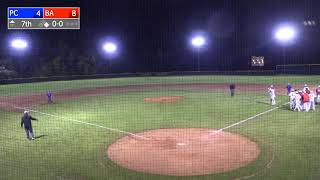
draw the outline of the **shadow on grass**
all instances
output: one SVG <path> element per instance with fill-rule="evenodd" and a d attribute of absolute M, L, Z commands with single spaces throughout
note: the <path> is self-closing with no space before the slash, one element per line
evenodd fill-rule
<path fill-rule="evenodd" d="M 289 105 L 282 105 L 279 109 L 287 111 L 291 111 L 294 112 L 290 107 Z"/>
<path fill-rule="evenodd" d="M 40 136 L 36 136 L 35 139 L 39 139 L 47 136 L 48 135 L 38 135 Z"/>
<path fill-rule="evenodd" d="M 270 103 L 269 102 L 257 101 L 256 102 L 256 103 L 261 104 L 270 105 Z"/>

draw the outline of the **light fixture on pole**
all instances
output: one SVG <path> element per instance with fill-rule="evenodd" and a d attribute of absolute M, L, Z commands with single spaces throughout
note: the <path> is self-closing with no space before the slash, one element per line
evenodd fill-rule
<path fill-rule="evenodd" d="M 111 68 L 111 58 L 115 56 L 118 50 L 118 47 L 116 43 L 112 41 L 107 41 L 103 43 L 103 47 L 102 48 L 105 53 L 106 53 L 107 59 L 107 72 L 105 73 L 110 72 Z M 109 67 L 109 71 L 108 69 Z"/>
<path fill-rule="evenodd" d="M 282 45 L 283 65 L 283 71 L 285 74 L 286 57 L 286 46 L 293 42 L 295 40 L 297 32 L 293 26 L 280 26 L 275 32 L 275 37 L 278 42 Z"/>

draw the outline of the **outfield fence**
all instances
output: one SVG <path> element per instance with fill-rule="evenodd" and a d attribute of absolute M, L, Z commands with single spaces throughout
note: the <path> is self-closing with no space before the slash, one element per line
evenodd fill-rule
<path fill-rule="evenodd" d="M 304 64 L 300 65 L 296 64 L 291 65 L 277 65 L 275 70 L 253 70 L 231 71 L 181 71 L 159 72 L 148 72 L 122 73 L 106 74 L 84 75 L 55 76 L 43 77 L 24 77 L 20 78 L 0 77 L 0 84 L 8 84 L 25 83 L 40 82 L 53 81 L 76 80 L 92 79 L 109 78 L 135 77 L 166 76 L 176 76 L 207 75 L 227 75 L 248 76 L 246 75 L 255 76 L 262 76 L 283 75 L 287 75 L 285 74 L 292 75 L 320 75 L 320 64 Z"/>
<path fill-rule="evenodd" d="M 113 78 L 132 77 L 136 77 L 165 76 L 177 76 L 208 75 L 236 75 L 243 76 L 247 75 L 260 76 L 267 76 L 276 75 L 275 71 L 271 70 L 268 70 L 264 71 L 182 71 L 160 72 L 147 72 L 127 73 L 107 74 L 85 75 L 60 76 L 40 77 L 19 78 L 5 79 L 0 79 L 0 84 L 8 84 L 25 83 L 40 82 L 53 81 L 76 80 L 94 79 L 107 78 Z"/>

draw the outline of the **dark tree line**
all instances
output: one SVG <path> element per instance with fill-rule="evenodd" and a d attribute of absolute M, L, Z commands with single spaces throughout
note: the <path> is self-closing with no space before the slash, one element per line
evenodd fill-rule
<path fill-rule="evenodd" d="M 0 78 L 27 77 L 37 77 L 58 76 L 81 75 L 89 75 L 96 74 L 97 63 L 96 58 L 96 54 L 89 52 L 86 47 L 82 47 L 83 42 L 77 32 L 39 32 L 33 31 L 25 33 L 30 39 L 30 47 L 22 51 L 12 49 L 12 48 L 3 47 L 0 53 L 0 66 L 5 67 L 6 71 L 5 75 L 1 75 L 5 72 L 0 73 Z"/>
<path fill-rule="evenodd" d="M 74 52 L 71 52 L 65 56 L 59 55 L 51 57 L 49 60 L 45 60 L 40 67 L 39 72 L 34 72 L 34 74 L 42 76 L 54 76 L 75 75 L 91 75 L 96 73 L 96 61 L 94 56 L 78 55 Z"/>
<path fill-rule="evenodd" d="M 47 57 L 34 55 L 28 56 L 9 56 L 0 58 L 0 66 L 2 67 L 2 71 L 0 71 L 0 78 L 26 77 L 58 76 L 79 75 L 89 75 L 96 74 L 96 60 L 94 56 L 90 55 L 84 55 L 74 50 L 68 52 L 70 53 L 53 55 Z"/>

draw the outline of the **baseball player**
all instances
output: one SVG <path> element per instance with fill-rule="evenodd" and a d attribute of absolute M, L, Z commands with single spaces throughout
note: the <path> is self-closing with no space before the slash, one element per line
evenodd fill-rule
<path fill-rule="evenodd" d="M 316 93 L 315 91 L 316 95 L 316 103 L 319 104 L 320 104 L 320 84 L 316 89 Z"/>
<path fill-rule="evenodd" d="M 295 106 L 294 111 L 296 111 L 300 112 L 302 109 L 302 105 L 301 107 L 302 100 L 301 102 L 302 96 L 301 98 L 300 92 L 297 92 L 295 95 L 295 99 L 294 97 L 295 102 Z"/>
<path fill-rule="evenodd" d="M 236 87 L 235 84 L 231 84 L 229 88 L 230 88 L 230 93 L 232 98 L 234 96 Z"/>
<path fill-rule="evenodd" d="M 307 86 L 304 91 L 306 93 L 310 94 L 311 92 L 309 88 Z"/>
<path fill-rule="evenodd" d="M 305 93 L 307 89 L 309 89 L 308 85 L 306 84 L 305 83 L 303 90 Z"/>
<path fill-rule="evenodd" d="M 310 108 L 311 110 L 315 110 L 315 97 L 316 97 L 314 93 L 315 92 L 310 91 L 309 98 L 310 96 Z"/>
<path fill-rule="evenodd" d="M 308 93 L 307 92 L 303 92 L 302 97 L 303 95 L 303 108 L 307 113 L 310 109 L 310 97 Z"/>
<path fill-rule="evenodd" d="M 296 91 L 293 89 L 289 90 L 291 91 L 288 95 L 289 97 L 290 109 L 293 110 L 295 109 L 295 99 Z"/>
<path fill-rule="evenodd" d="M 301 111 L 302 111 L 306 110 L 303 108 L 305 108 L 304 103 L 304 95 L 303 97 L 304 92 L 301 90 L 300 92 L 299 90 L 300 99 L 300 103 Z"/>
<path fill-rule="evenodd" d="M 49 91 L 48 91 L 46 95 L 47 95 L 48 103 L 50 103 L 48 104 L 53 103 L 53 93 Z"/>
<path fill-rule="evenodd" d="M 292 85 L 289 83 L 288 83 L 286 88 L 287 90 L 287 95 L 289 95 L 292 91 L 291 92 L 292 88 Z"/>
<path fill-rule="evenodd" d="M 271 106 L 272 104 L 273 106 L 276 105 L 276 99 L 275 101 L 276 95 L 275 90 L 273 85 L 272 85 L 268 88 L 268 92 L 270 99 Z"/>
<path fill-rule="evenodd" d="M 37 119 L 32 117 L 32 116 L 28 114 L 30 113 L 28 111 L 24 111 L 24 113 L 21 119 L 21 128 L 22 128 L 24 124 L 25 134 L 26 132 L 26 137 L 27 139 L 31 139 L 34 140 L 35 138 L 33 131 L 32 124 L 31 120 L 37 120 Z"/>

